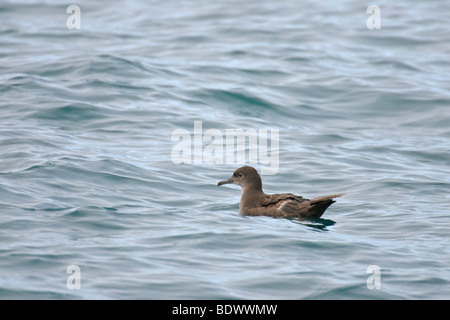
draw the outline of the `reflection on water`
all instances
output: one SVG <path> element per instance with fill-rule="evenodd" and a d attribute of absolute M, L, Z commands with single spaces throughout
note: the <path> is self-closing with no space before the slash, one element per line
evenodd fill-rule
<path fill-rule="evenodd" d="M 296 219 L 289 219 L 294 223 L 299 224 L 315 229 L 322 231 L 328 231 L 328 229 L 327 228 L 332 226 L 336 224 L 336 222 L 332 220 L 328 219 L 319 218 L 319 219 L 302 220 Z"/>

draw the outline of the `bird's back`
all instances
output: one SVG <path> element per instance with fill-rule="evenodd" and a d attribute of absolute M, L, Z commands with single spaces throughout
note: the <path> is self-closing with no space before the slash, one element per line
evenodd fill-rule
<path fill-rule="evenodd" d="M 255 216 L 260 215 L 289 218 L 310 219 L 320 218 L 325 211 L 331 204 L 335 202 L 333 199 L 342 195 L 340 194 L 319 197 L 310 200 L 302 197 L 293 195 L 294 194 L 281 194 L 267 195 L 262 200 L 259 206 L 251 208 L 245 208 L 244 212 L 240 212 L 245 215 L 251 215 Z"/>

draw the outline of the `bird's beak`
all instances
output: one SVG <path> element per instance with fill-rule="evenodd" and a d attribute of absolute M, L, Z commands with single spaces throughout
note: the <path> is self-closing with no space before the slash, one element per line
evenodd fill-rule
<path fill-rule="evenodd" d="M 224 184 L 230 184 L 234 183 L 234 181 L 233 177 L 227 180 L 225 180 L 218 182 L 218 184 L 216 185 L 220 186 Z"/>

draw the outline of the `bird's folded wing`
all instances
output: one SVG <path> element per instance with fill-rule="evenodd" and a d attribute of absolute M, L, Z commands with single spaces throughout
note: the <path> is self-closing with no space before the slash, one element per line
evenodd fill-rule
<path fill-rule="evenodd" d="M 287 217 L 320 217 L 328 206 L 334 202 L 333 198 L 341 196 L 343 194 L 340 194 L 325 196 L 312 199 L 313 200 L 306 199 L 300 196 L 296 196 L 292 194 L 276 194 L 274 195 L 269 195 L 265 197 L 262 203 L 262 206 L 272 206 L 276 208 L 277 215 Z"/>
<path fill-rule="evenodd" d="M 261 204 L 261 206 L 266 206 L 273 205 L 281 201 L 286 200 L 292 200 L 293 203 L 299 203 L 304 202 L 309 200 L 304 198 L 303 197 L 294 195 L 289 193 L 285 194 L 279 194 L 267 195 L 263 200 Z"/>

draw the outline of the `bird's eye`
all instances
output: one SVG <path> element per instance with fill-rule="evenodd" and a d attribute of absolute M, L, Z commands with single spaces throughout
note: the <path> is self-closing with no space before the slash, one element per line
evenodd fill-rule
<path fill-rule="evenodd" d="M 240 173 L 239 172 L 238 177 L 242 177 L 243 175 L 244 174 Z"/>

